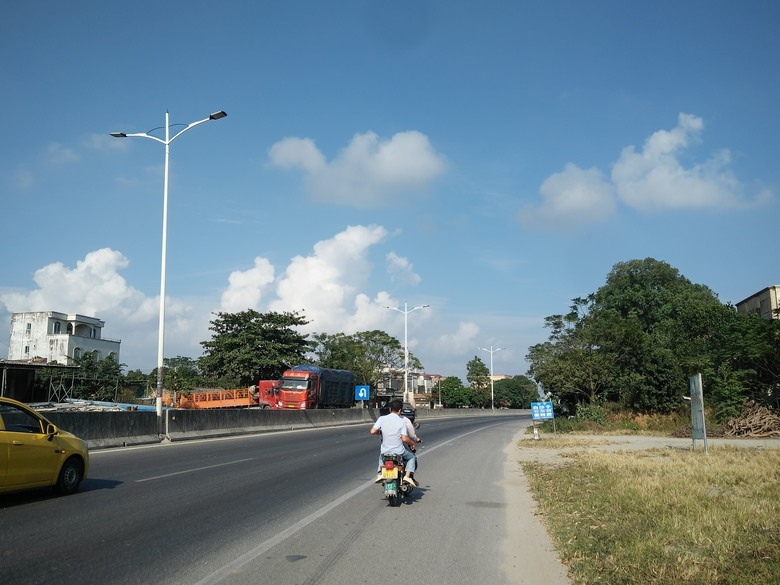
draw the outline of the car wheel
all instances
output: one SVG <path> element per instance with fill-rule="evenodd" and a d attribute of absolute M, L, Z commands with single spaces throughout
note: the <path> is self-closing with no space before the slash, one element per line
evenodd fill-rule
<path fill-rule="evenodd" d="M 83 469 L 81 463 L 75 458 L 69 458 L 62 466 L 55 488 L 56 491 L 63 495 L 69 495 L 77 491 L 83 477 Z"/>

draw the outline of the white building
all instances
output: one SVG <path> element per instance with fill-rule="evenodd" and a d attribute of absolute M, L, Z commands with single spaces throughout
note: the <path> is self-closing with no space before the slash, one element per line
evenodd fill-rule
<path fill-rule="evenodd" d="M 120 341 L 101 338 L 101 332 L 105 324 L 101 319 L 75 314 L 67 314 L 51 311 L 13 313 L 11 320 L 11 332 L 8 356 L 8 360 L 34 360 L 49 363 L 54 362 L 69 366 L 74 358 L 79 358 L 91 353 L 99 361 L 112 355 L 119 364 Z"/>

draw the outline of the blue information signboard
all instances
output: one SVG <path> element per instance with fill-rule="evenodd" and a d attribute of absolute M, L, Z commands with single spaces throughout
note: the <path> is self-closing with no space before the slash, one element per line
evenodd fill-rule
<path fill-rule="evenodd" d="M 369 399 L 370 390 L 370 386 L 366 385 L 357 385 L 355 389 L 355 400 L 364 401 Z"/>
<path fill-rule="evenodd" d="M 553 402 L 531 402 L 532 420 L 545 420 L 554 419 Z"/>

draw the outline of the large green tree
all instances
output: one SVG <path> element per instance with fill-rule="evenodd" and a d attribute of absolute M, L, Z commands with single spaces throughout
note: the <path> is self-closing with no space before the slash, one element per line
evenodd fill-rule
<path fill-rule="evenodd" d="M 223 387 L 247 386 L 256 383 L 260 379 L 278 379 L 284 370 L 293 365 L 306 361 L 305 356 L 313 344 L 305 336 L 295 329 L 309 323 L 299 312 L 277 312 L 259 313 L 253 309 L 237 313 L 218 312 L 210 323 L 213 339 L 201 342 L 205 352 L 198 362 L 198 366 L 204 376 L 219 380 Z"/>
<path fill-rule="evenodd" d="M 712 399 L 721 416 L 738 411 L 745 399 L 767 399 L 777 395 L 780 360 L 777 349 L 780 345 L 780 331 L 776 322 L 751 320 L 722 304 L 708 287 L 691 282 L 666 263 L 650 258 L 615 264 L 604 285 L 588 296 L 575 299 L 569 313 L 548 317 L 545 324 L 552 330 L 548 340 L 528 349 L 529 374 L 547 390 L 553 392 L 565 403 L 573 405 L 602 400 L 618 402 L 627 408 L 645 412 L 667 412 L 679 408 L 681 396 L 687 393 L 689 375 L 702 372 L 706 399 Z"/>
<path fill-rule="evenodd" d="M 606 316 L 612 317 L 614 339 L 631 324 L 633 328 L 631 345 L 613 343 L 600 352 L 614 357 L 616 378 L 612 384 L 627 406 L 636 410 L 668 412 L 678 408 L 681 394 L 686 392 L 689 375 L 711 369 L 710 357 L 707 352 L 707 341 L 717 330 L 719 323 L 727 317 L 727 311 L 710 289 L 703 285 L 694 284 L 667 263 L 649 258 L 642 260 L 633 260 L 616 264 L 608 275 L 606 283 L 594 294 L 594 307 L 591 314 L 598 323 Z"/>
<path fill-rule="evenodd" d="M 531 402 L 539 400 L 536 384 L 529 378 L 523 375 L 518 375 L 511 378 L 499 380 L 494 382 L 494 403 L 495 407 L 500 408 L 526 409 L 530 408 Z"/>
<path fill-rule="evenodd" d="M 440 392 L 442 405 L 446 408 L 456 408 L 472 406 L 473 392 L 471 388 L 464 386 L 460 378 L 452 376 L 443 379 L 439 381 L 434 389 L 434 395 L 438 396 Z"/>
<path fill-rule="evenodd" d="M 490 406 L 490 372 L 488 368 L 479 356 L 476 356 L 467 363 L 467 378 L 472 390 L 472 406 Z"/>

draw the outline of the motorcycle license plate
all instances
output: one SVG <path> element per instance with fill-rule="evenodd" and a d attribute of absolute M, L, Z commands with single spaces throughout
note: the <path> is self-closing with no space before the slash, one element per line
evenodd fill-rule
<path fill-rule="evenodd" d="M 385 479 L 397 479 L 398 477 L 398 469 L 396 468 L 390 469 L 382 468 L 382 478 Z"/>

